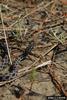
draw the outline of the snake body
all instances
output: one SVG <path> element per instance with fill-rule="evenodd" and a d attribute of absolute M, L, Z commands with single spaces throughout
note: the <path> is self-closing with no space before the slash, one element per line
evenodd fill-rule
<path fill-rule="evenodd" d="M 18 66 L 21 61 L 25 60 L 28 55 L 28 53 L 29 55 L 32 50 L 34 46 L 34 42 L 32 42 L 34 41 L 30 42 L 28 46 L 26 48 L 22 53 L 22 54 L 19 55 L 17 59 L 13 62 L 13 64 L 9 66 L 8 72 L 3 75 L 4 74 L 0 74 L 0 82 L 4 81 L 8 81 L 16 77 L 18 72 Z M 5 68 L 3 66 L 0 67 Z"/>

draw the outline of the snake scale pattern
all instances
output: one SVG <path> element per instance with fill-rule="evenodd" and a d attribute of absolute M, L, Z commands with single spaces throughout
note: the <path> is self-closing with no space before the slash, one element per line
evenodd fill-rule
<path fill-rule="evenodd" d="M 19 66 L 19 64 L 21 61 L 25 60 L 29 53 L 30 54 L 34 46 L 34 42 L 32 40 L 23 52 L 18 56 L 18 58 L 13 62 L 13 64 L 9 66 L 8 72 L 3 75 L 3 74 L 0 74 L 0 82 L 12 80 L 11 79 L 15 78 L 17 76 L 17 73 L 18 73 L 18 66 Z M 5 62 L 5 63 L 3 62 L 2 64 L 0 64 L 0 69 L 4 69 L 5 68 L 5 63 L 7 63 Z M 4 46 L 0 43 L 0 48 L 2 48 L 3 49 L 3 52 L 6 51 L 7 54 L 7 51 L 5 50 Z M 6 55 L 3 55 L 3 56 L 6 56 Z M 4 63 L 4 64 L 3 63 Z"/>

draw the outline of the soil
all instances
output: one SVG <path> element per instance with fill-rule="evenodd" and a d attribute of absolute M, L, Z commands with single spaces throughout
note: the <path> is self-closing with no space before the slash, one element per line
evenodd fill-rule
<path fill-rule="evenodd" d="M 2 0 L 0 1 L 1 7 L 1 9 L 2 17 L 4 25 L 4 29 L 3 28 L 2 21 L 0 17 L 0 42 L 4 42 L 6 46 L 6 44 L 4 36 L 4 30 L 7 38 L 7 40 L 10 52 L 11 60 L 13 63 L 18 57 L 25 49 L 31 41 L 35 41 L 34 42 L 33 48 L 31 52 L 26 58 L 24 61 L 21 61 L 18 67 L 18 74 L 15 79 L 3 82 L 0 82 L 0 100 L 47 100 L 47 97 L 45 96 L 63 96 L 63 97 L 67 96 L 67 7 L 62 1 L 64 0 L 14 0 Z M 41 67 L 35 69 L 35 67 L 48 61 L 52 61 L 51 63 Z M 8 72 L 9 65 L 6 65 L 6 68 L 0 71 L 0 73 L 4 74 L 7 72 Z M 0 63 L 2 63 L 1 58 L 1 53 L 0 56 Z M 9 64 L 10 60 L 8 57 L 8 62 Z M 64 100 L 66 99 L 62 99 L 60 100 Z M 63 1 L 67 2 L 65 0 Z M 55 98 L 51 99 L 54 100 L 54 99 Z"/>

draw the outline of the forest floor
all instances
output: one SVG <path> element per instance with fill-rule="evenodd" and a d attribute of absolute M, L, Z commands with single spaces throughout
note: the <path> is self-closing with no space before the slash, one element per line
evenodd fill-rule
<path fill-rule="evenodd" d="M 15 0 L 17 1 L 11 0 L 0 0 L 0 68 L 0 75 L 3 74 L 3 79 L 6 74 L 4 73 L 11 73 L 8 71 L 10 67 L 10 65 L 17 60 L 20 54 L 24 53 L 23 57 L 25 57 L 23 61 L 20 61 L 20 63 L 17 67 L 17 76 L 9 80 L 5 79 L 5 81 L 1 81 L 1 75 L 0 78 L 0 100 L 47 100 L 46 96 L 63 96 L 63 97 L 67 96 L 67 2 L 65 3 L 64 1 L 66 0 Z M 59 100 L 65 100 L 64 98 L 62 99 L 56 99 Z M 54 98 L 52 99 L 47 99 L 50 100 L 54 100 Z M 5 65 L 5 68 L 1 66 Z M 28 47 L 29 46 L 29 49 L 25 49 Z M 30 47 L 29 45 L 30 43 L 31 45 Z M 9 78 L 10 76 L 10 74 L 9 74 Z M 25 54 L 24 52 L 25 50 Z"/>

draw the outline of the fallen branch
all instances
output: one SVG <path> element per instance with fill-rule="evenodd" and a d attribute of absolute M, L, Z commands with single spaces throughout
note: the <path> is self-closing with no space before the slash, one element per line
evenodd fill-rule
<path fill-rule="evenodd" d="M 67 96 L 67 92 L 65 91 L 63 86 L 62 85 L 57 79 L 54 75 L 50 67 L 48 67 L 49 69 L 49 74 L 51 78 L 52 81 L 56 87 L 59 91 L 61 95 Z"/>

